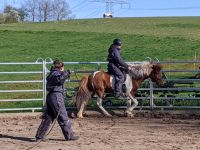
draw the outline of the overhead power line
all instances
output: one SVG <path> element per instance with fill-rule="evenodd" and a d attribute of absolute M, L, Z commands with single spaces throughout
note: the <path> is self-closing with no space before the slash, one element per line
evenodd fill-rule
<path fill-rule="evenodd" d="M 134 8 L 123 10 L 124 11 L 119 10 L 117 14 L 117 15 L 121 15 L 128 12 L 129 11 L 160 11 L 173 10 L 171 11 L 176 10 L 191 10 L 200 9 L 200 6 L 191 6 L 189 7 L 178 7 L 164 8 Z"/>
<path fill-rule="evenodd" d="M 79 7 L 84 4 L 85 4 L 86 1 L 84 0 L 82 1 L 71 8 L 71 10 L 75 9 Z"/>
<path fill-rule="evenodd" d="M 196 9 L 200 9 L 200 6 L 193 6 L 189 7 L 179 7 L 165 8 L 135 8 L 131 10 L 185 10 Z"/>
<path fill-rule="evenodd" d="M 104 7 L 100 7 L 102 8 L 99 8 L 96 10 L 85 16 L 84 17 L 84 18 L 88 18 L 92 16 L 94 16 L 100 13 L 104 10 Z"/>

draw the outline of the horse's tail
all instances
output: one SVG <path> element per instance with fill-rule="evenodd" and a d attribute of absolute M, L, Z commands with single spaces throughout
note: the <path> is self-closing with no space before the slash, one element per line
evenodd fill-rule
<path fill-rule="evenodd" d="M 86 103 L 84 104 L 87 105 L 88 101 L 89 100 L 91 96 L 90 92 L 88 88 L 88 80 L 89 76 L 84 76 L 86 77 L 82 77 L 81 81 L 80 81 L 78 90 L 75 95 L 74 98 L 74 102 L 79 112 L 82 103 Z"/>

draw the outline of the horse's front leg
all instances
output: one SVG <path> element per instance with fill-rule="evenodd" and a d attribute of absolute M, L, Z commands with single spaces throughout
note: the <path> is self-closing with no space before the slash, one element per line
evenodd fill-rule
<path fill-rule="evenodd" d="M 131 93 L 132 87 L 133 89 L 132 78 L 129 76 L 131 75 L 127 75 L 125 83 L 126 85 L 126 94 L 128 97 L 127 104 L 127 108 L 125 114 L 127 117 L 133 117 L 134 116 L 132 112 L 132 110 L 133 110 L 135 106 L 133 106 L 132 102 L 134 98 L 132 97 Z"/>
<path fill-rule="evenodd" d="M 126 116 L 129 117 L 133 117 L 134 116 L 133 112 L 132 112 L 134 108 L 138 105 L 138 102 L 136 98 L 135 98 L 130 94 L 128 94 L 128 99 L 127 103 Z"/>
<path fill-rule="evenodd" d="M 125 116 L 131 116 L 132 114 L 131 110 L 130 112 L 131 105 L 132 107 L 131 103 L 131 101 L 132 103 L 131 98 L 128 97 L 127 104 L 127 108 L 125 112 Z"/>
<path fill-rule="evenodd" d="M 102 101 L 103 99 L 98 96 L 97 100 L 97 104 L 98 106 L 105 116 L 110 117 L 112 117 L 112 115 L 107 112 L 103 107 L 102 105 Z"/>

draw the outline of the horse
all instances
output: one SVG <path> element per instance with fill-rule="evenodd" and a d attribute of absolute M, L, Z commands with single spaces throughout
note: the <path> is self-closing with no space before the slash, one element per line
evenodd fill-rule
<path fill-rule="evenodd" d="M 97 71 L 87 76 L 83 76 L 79 84 L 78 90 L 74 96 L 75 103 L 78 110 L 77 117 L 79 118 L 83 118 L 83 113 L 86 109 L 89 99 L 93 96 L 91 95 L 96 95 L 97 97 L 97 105 L 105 116 L 110 117 L 111 117 L 111 114 L 110 114 L 106 111 L 102 105 L 102 103 L 105 93 L 113 93 L 114 85 L 114 79 L 113 75 L 110 75 L 109 73 L 101 71 Z M 125 112 L 126 116 L 130 117 L 134 116 L 132 112 L 134 108 L 138 105 L 138 101 L 135 97 L 135 95 L 142 82 L 146 79 L 150 78 L 152 82 L 157 82 L 155 83 L 159 86 L 163 84 L 162 75 L 162 66 L 160 63 L 154 62 L 145 61 L 140 64 L 135 64 L 131 65 L 131 70 L 127 72 L 126 77 L 125 83 L 126 87 L 125 92 L 128 99 L 127 100 L 127 107 Z"/>

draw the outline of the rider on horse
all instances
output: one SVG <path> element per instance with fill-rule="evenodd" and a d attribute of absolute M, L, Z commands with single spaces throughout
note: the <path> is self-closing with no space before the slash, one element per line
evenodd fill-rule
<path fill-rule="evenodd" d="M 113 43 L 108 50 L 108 57 L 107 59 L 109 63 L 108 64 L 108 73 L 109 73 L 115 76 L 115 88 L 114 86 L 115 97 L 119 99 L 125 99 L 128 98 L 124 96 L 122 92 L 122 86 L 125 80 L 124 71 L 127 72 L 129 70 L 131 70 L 131 66 L 130 66 L 122 59 L 120 55 L 120 51 L 122 46 L 122 44 L 121 40 L 117 38 L 118 39 L 114 39 Z"/>

